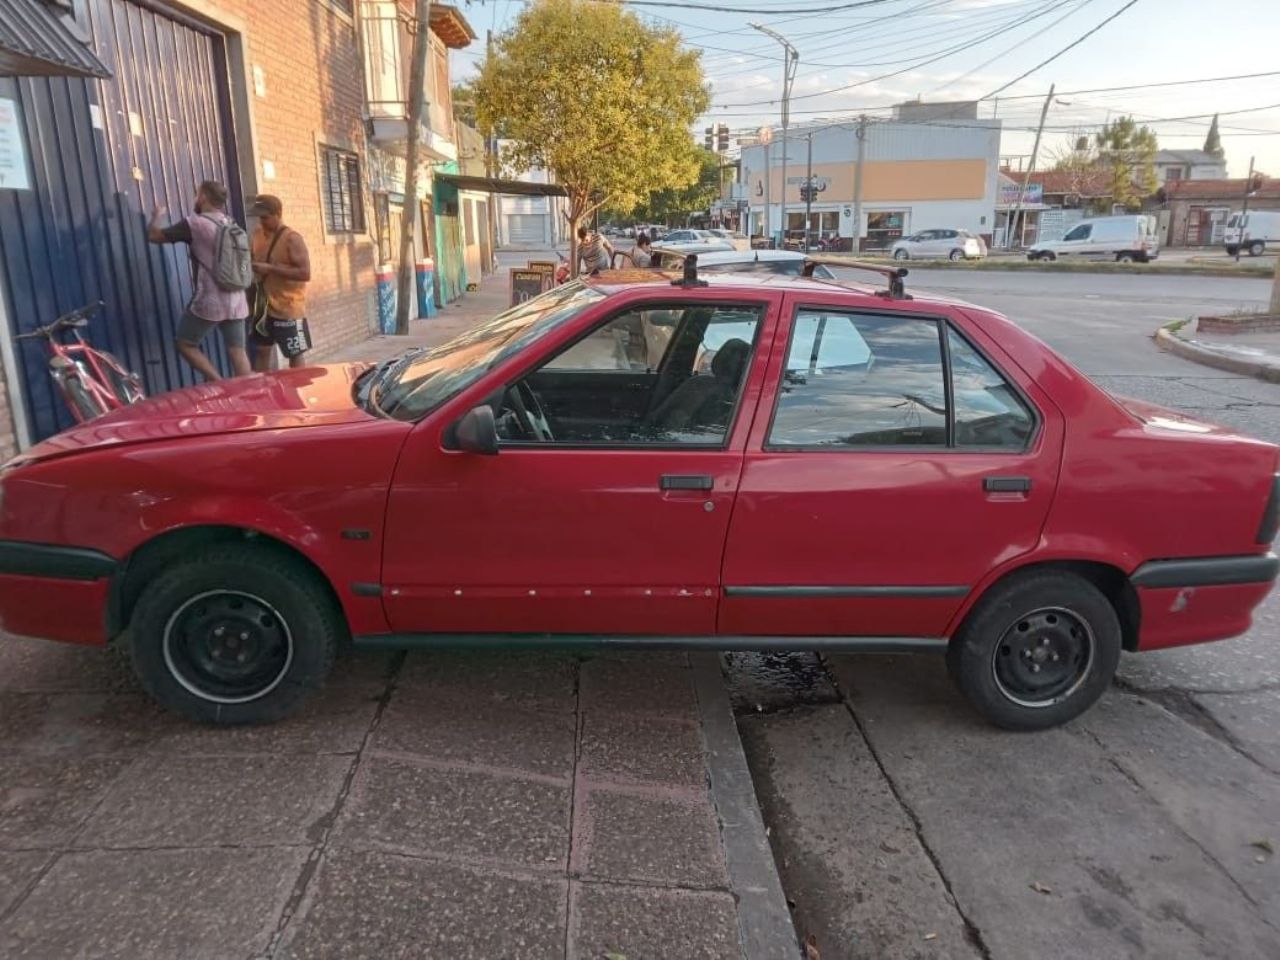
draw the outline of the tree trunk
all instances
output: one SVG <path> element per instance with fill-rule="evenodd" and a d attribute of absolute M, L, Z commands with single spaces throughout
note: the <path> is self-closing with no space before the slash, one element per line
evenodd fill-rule
<path fill-rule="evenodd" d="M 425 91 L 425 77 L 430 46 L 429 41 L 430 0 L 416 0 L 412 43 L 407 116 L 408 131 L 405 182 L 402 215 L 397 307 L 395 330 L 397 335 L 407 335 L 409 331 L 410 306 L 415 301 L 414 292 L 415 268 L 413 253 L 418 204 L 419 162 L 421 132 L 427 121 L 427 107 Z"/>
<path fill-rule="evenodd" d="M 1273 283 L 1270 301 L 1270 306 L 1269 313 L 1275 316 L 1280 316 L 1280 260 L 1278 260 Z"/>

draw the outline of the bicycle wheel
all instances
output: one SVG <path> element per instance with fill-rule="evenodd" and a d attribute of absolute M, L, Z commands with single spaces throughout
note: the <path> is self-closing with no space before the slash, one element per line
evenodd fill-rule
<path fill-rule="evenodd" d="M 138 375 L 128 370 L 114 355 L 101 351 L 99 355 L 105 366 L 110 390 L 120 403 L 125 406 L 136 403 L 146 397 Z"/>
<path fill-rule="evenodd" d="M 88 390 L 73 366 L 51 365 L 51 374 L 77 422 L 82 423 L 107 413 L 106 407 Z"/>

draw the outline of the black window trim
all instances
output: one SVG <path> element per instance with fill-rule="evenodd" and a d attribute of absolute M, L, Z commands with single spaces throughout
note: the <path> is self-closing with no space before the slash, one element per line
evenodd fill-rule
<path fill-rule="evenodd" d="M 983 454 L 1022 456 L 1031 451 L 1039 440 L 1044 420 L 1038 407 L 1014 379 L 946 315 L 915 311 L 842 306 L 802 301 L 794 304 L 789 319 L 790 324 L 783 353 L 781 374 L 785 376 L 787 359 L 790 354 L 799 313 L 808 310 L 822 310 L 853 316 L 890 317 L 933 322 L 938 333 L 944 380 L 944 394 L 947 407 L 945 444 L 857 445 L 807 444 L 801 445 L 770 443 L 781 398 L 781 390 L 776 390 L 761 448 L 765 453 L 814 453 L 837 454 L 919 452 L 932 452 L 950 455 Z M 955 446 L 955 411 L 950 351 L 947 333 L 951 329 L 973 350 L 1013 389 L 1032 417 L 1032 429 L 1025 444 L 1020 448 L 977 446 Z"/>
<path fill-rule="evenodd" d="M 544 442 L 524 440 L 499 440 L 499 452 L 540 451 L 556 450 L 563 451 L 659 451 L 724 452 L 728 450 L 741 413 L 746 384 L 757 361 L 762 332 L 767 323 L 771 301 L 767 299 L 745 300 L 665 297 L 660 299 L 636 301 L 618 308 L 575 338 L 555 350 L 554 357 L 568 351 L 598 330 L 627 313 L 638 310 L 658 310 L 675 306 L 685 310 L 694 305 L 715 308 L 722 307 L 756 309 L 759 316 L 751 348 L 751 358 L 738 389 L 731 418 L 721 443 L 642 443 L 626 442 L 592 443 Z M 503 396 L 515 384 L 538 371 L 549 361 L 544 354 L 538 361 L 522 369 L 520 373 L 504 383 L 501 391 Z M 582 372 L 608 372 L 604 371 L 577 371 Z"/>

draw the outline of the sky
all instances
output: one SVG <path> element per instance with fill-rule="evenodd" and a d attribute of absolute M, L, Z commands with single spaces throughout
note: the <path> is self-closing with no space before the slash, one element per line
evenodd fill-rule
<path fill-rule="evenodd" d="M 1218 112 L 1229 177 L 1245 177 L 1253 156 L 1258 170 L 1280 178 L 1280 8 L 1270 0 L 871 0 L 798 0 L 655 0 L 632 10 L 653 24 L 679 30 L 687 47 L 700 50 L 713 105 L 698 127 L 721 122 L 744 134 L 779 124 L 783 56 L 780 44 L 750 27 L 756 22 L 783 34 L 799 52 L 800 60 L 792 94 L 791 123 L 855 115 L 888 116 L 891 104 L 918 97 L 928 102 L 980 99 L 979 116 L 1003 119 L 1001 154 L 1024 164 L 1032 149 L 1035 127 L 1051 84 L 1057 84 L 1037 165 L 1043 167 L 1082 134 L 1090 134 L 1111 117 L 1128 114 L 1151 125 L 1164 149 L 1200 149 L 1214 112 Z M 509 30 L 524 5 L 523 0 L 472 0 L 463 9 L 482 41 L 454 54 L 454 81 L 465 79 L 483 56 L 485 30 Z M 1104 88 L 1260 74 L 1273 71 L 1271 76 L 1116 91 L 1086 92 Z M 1119 15 L 1072 48 L 993 97 L 988 96 L 1073 43 L 1114 14 Z M 760 13 L 712 11 L 707 6 L 746 8 Z"/>

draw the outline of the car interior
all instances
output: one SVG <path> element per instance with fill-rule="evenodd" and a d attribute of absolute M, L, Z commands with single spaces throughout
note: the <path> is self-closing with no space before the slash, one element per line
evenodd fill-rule
<path fill-rule="evenodd" d="M 753 306 L 675 305 L 628 311 L 611 319 L 505 390 L 495 406 L 497 431 L 501 444 L 548 443 L 603 445 L 646 443 L 723 444 L 752 354 L 763 310 Z"/>

